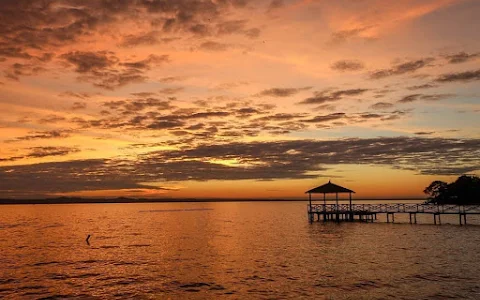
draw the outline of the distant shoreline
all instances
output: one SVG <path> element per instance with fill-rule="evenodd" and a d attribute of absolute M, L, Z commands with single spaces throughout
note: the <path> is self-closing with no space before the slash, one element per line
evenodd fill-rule
<path fill-rule="evenodd" d="M 148 199 L 140 198 L 142 199 L 128 198 L 47 198 L 45 199 L 0 199 L 0 205 L 20 205 L 43 204 L 113 204 L 117 203 L 121 204 L 136 203 L 206 203 L 210 202 L 214 203 L 229 202 L 308 202 L 308 199 L 265 199 L 257 198 L 247 199 L 243 198 L 235 199 L 217 199 L 201 198 L 197 199 L 193 198 L 163 199 Z M 355 199 L 352 201 L 398 201 L 402 200 L 411 201 L 425 201 L 425 198 L 384 198 L 380 199 L 363 198 L 359 199 Z M 322 200 L 314 199 L 314 202 L 324 201 Z M 339 199 L 339 201 L 348 201 L 348 199 Z M 332 198 L 326 201 L 332 201 Z"/>

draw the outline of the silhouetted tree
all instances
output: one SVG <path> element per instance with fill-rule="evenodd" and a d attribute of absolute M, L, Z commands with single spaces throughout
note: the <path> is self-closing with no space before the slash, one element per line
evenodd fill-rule
<path fill-rule="evenodd" d="M 448 185 L 446 182 L 440 181 L 433 181 L 426 189 L 425 187 L 424 193 L 429 195 L 429 200 L 426 202 L 431 203 L 437 203 L 443 202 L 448 199 Z"/>
<path fill-rule="evenodd" d="M 442 181 L 433 181 L 423 192 L 429 195 L 429 199 L 426 203 L 443 204 L 476 204 L 480 203 L 480 178 L 476 176 L 462 175 L 454 182 L 448 184 Z"/>

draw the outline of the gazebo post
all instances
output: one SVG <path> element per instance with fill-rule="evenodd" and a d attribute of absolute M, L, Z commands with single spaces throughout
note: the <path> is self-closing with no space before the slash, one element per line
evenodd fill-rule
<path fill-rule="evenodd" d="M 338 196 L 338 192 L 336 192 L 336 218 L 338 223 L 340 221 L 339 216 L 339 209 Z"/>
<path fill-rule="evenodd" d="M 349 196 L 349 208 L 350 214 L 349 218 L 350 216 L 350 221 L 353 221 L 353 217 L 352 204 L 352 194 L 350 191 Z"/>
<path fill-rule="evenodd" d="M 308 214 L 309 222 L 313 222 L 314 220 L 314 215 L 312 211 L 311 195 L 311 193 L 307 193 L 309 194 L 309 209 Z"/>
<path fill-rule="evenodd" d="M 311 193 L 309 193 L 309 201 L 310 213 L 312 210 L 312 206 L 311 197 Z"/>

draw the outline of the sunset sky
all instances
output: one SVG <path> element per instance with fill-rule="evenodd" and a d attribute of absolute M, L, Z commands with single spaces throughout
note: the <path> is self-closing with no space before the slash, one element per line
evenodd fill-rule
<path fill-rule="evenodd" d="M 356 197 L 401 197 L 423 196 L 422 190 L 433 180 L 451 181 L 463 173 L 480 175 L 480 0 L 294 0 L 90 0 L 0 0 L 0 198 L 21 198 L 66 196 L 105 197 L 115 196 L 185 198 L 289 198 L 304 197 L 304 192 L 329 180 L 356 191 Z"/>

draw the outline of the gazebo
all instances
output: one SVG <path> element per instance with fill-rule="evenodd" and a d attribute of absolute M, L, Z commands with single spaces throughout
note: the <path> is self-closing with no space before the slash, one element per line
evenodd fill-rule
<path fill-rule="evenodd" d="M 311 212 L 312 202 L 312 194 L 323 194 L 324 205 L 326 205 L 326 194 L 336 194 L 336 200 L 337 210 L 338 208 L 338 194 L 341 193 L 348 193 L 349 195 L 349 207 L 351 212 L 352 208 L 352 193 L 356 193 L 354 191 L 338 185 L 331 183 L 329 179 L 329 182 L 325 184 L 304 192 L 309 194 L 309 202 L 310 210 Z"/>

